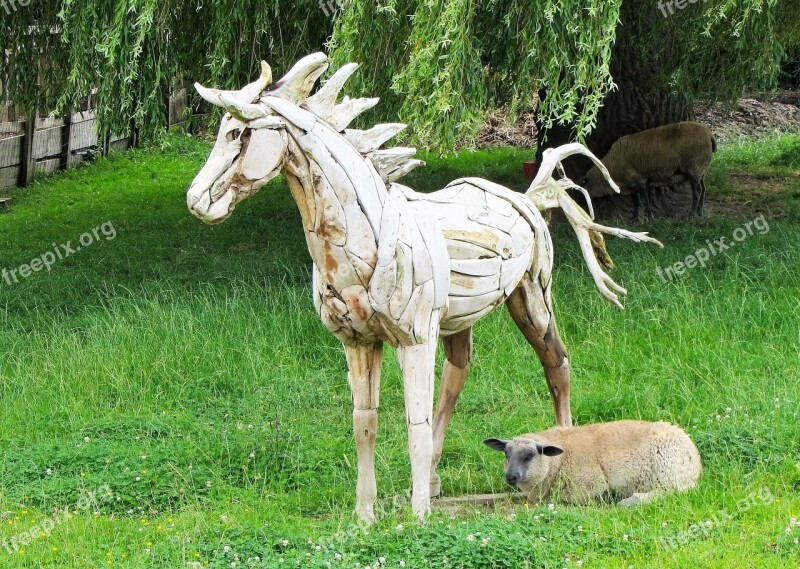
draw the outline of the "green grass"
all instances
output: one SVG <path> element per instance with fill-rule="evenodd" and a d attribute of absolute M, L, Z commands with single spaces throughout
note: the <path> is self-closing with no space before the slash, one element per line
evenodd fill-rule
<path fill-rule="evenodd" d="M 461 567 L 578 567 L 731 567 L 798 567 L 800 528 L 789 528 L 790 517 L 800 515 L 800 461 L 797 388 L 800 377 L 800 222 L 797 137 L 720 148 L 709 183 L 710 198 L 750 201 L 739 217 L 711 217 L 696 222 L 658 221 L 648 229 L 666 244 L 665 250 L 612 239 L 608 246 L 619 267 L 613 274 L 631 293 L 620 312 L 597 295 L 571 231 L 560 224 L 552 229 L 556 251 L 554 287 L 558 320 L 573 363 L 573 414 L 577 423 L 633 418 L 673 421 L 687 429 L 699 446 L 706 470 L 698 489 L 639 508 L 593 507 L 519 508 L 514 512 L 467 512 L 453 519 L 437 513 L 425 524 L 415 522 L 404 503 L 409 477 L 399 369 L 390 353 L 385 357 L 377 466 L 382 522 L 366 532 L 351 517 L 356 474 L 345 361 L 339 344 L 319 323 L 310 301 L 310 263 L 296 209 L 280 179 L 240 206 L 229 222 L 206 227 L 186 212 L 184 192 L 208 153 L 208 145 L 173 136 L 159 147 L 131 152 L 13 191 L 14 209 L 0 216 L 0 268 L 13 269 L 110 221 L 117 233 L 11 286 L 0 280 L 0 542 L 17 536 L 58 509 L 70 508 L 69 518 L 11 554 L 0 544 L 0 567 L 207 567 L 372 566 L 383 556 L 387 567 Z M 539 363 L 503 309 L 476 326 L 474 366 L 446 440 L 441 470 L 445 495 L 505 491 L 500 457 L 480 444 L 485 436 L 509 436 L 549 427 L 554 417 Z M 433 190 L 458 177 L 477 174 L 522 190 L 521 165 L 531 151 L 497 150 L 437 159 L 405 180 L 416 189 Z M 754 234 L 708 263 L 664 284 L 655 269 L 670 266 L 720 236 L 728 236 L 758 213 L 766 213 L 770 231 Z M 749 194 L 742 172 L 757 175 L 775 191 Z"/>

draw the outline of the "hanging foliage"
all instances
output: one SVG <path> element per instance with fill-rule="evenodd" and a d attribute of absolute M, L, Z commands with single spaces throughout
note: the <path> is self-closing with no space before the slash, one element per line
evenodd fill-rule
<path fill-rule="evenodd" d="M 616 87 L 612 74 L 614 56 L 634 60 L 641 73 L 639 94 L 691 106 L 693 99 L 729 100 L 740 94 L 743 88 L 768 89 L 774 87 L 784 46 L 800 43 L 800 4 L 770 0 L 709 0 L 677 3 L 669 0 L 646 2 L 627 0 L 379 0 L 375 2 L 346 2 L 330 42 L 334 59 L 370 62 L 359 92 L 392 93 L 392 97 L 375 112 L 395 115 L 411 125 L 410 133 L 416 145 L 448 152 L 456 142 L 469 144 L 475 134 L 483 111 L 507 104 L 512 112 L 539 104 L 539 120 L 545 128 L 557 123 L 574 127 L 573 135 L 583 138 L 595 128 L 599 110 L 607 94 Z M 541 102 L 536 98 L 539 93 L 548 94 Z"/>
<path fill-rule="evenodd" d="M 785 47 L 800 44 L 800 4 L 774 0 L 709 0 L 678 3 L 674 0 L 639 2 L 632 0 L 420 0 L 35 0 L 24 6 L 10 0 L 0 12 L 0 43 L 10 55 L 3 60 L 2 78 L 13 100 L 25 112 L 34 109 L 63 112 L 96 88 L 101 131 L 127 131 L 133 124 L 147 134 L 166 124 L 167 96 L 177 76 L 228 89 L 245 83 L 258 73 L 258 60 L 265 59 L 280 73 L 302 55 L 328 45 L 334 68 L 347 61 L 360 61 L 363 67 L 349 87 L 355 93 L 381 95 L 382 103 L 364 120 L 399 119 L 410 124 L 409 136 L 417 146 L 445 151 L 472 141 L 485 110 L 504 105 L 514 111 L 536 106 L 540 92 L 548 95 L 538 103 L 542 125 L 570 124 L 581 138 L 593 130 L 606 93 L 615 88 L 613 59 L 628 57 L 653 63 L 642 68 L 641 92 L 661 93 L 689 104 L 694 98 L 731 99 L 744 87 L 763 90 L 774 86 Z"/>
<path fill-rule="evenodd" d="M 165 126 L 169 93 L 177 76 L 185 76 L 194 81 L 229 87 L 247 82 L 258 71 L 260 59 L 267 59 L 278 68 L 286 68 L 302 55 L 320 49 L 330 34 L 333 20 L 320 9 L 319 0 L 184 0 L 38 0 L 5 12 L 0 9 L 0 44 L 12 53 L 3 63 L 2 76 L 13 102 L 26 113 L 34 109 L 59 112 L 77 105 L 93 88 L 97 89 L 97 112 L 101 131 L 126 132 L 132 124 L 147 134 Z"/>

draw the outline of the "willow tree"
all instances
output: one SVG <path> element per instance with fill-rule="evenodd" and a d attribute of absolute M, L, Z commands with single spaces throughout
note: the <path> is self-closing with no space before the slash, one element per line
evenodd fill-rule
<path fill-rule="evenodd" d="M 713 101 L 734 99 L 745 88 L 767 90 L 774 87 L 785 46 L 797 44 L 800 33 L 800 2 L 767 0 L 526 0 L 380 0 L 373 2 L 344 2 L 330 44 L 337 61 L 365 61 L 368 69 L 361 77 L 367 91 L 391 93 L 378 112 L 394 114 L 411 125 L 415 145 L 445 151 L 474 139 L 483 109 L 507 105 L 512 111 L 536 105 L 546 147 L 571 137 L 585 138 L 594 150 L 602 154 L 618 136 L 689 117 L 695 100 Z"/>
<path fill-rule="evenodd" d="M 262 57 L 284 70 L 301 56 L 321 48 L 332 30 L 332 19 L 321 10 L 318 0 L 11 0 L 4 0 L 0 5 L 0 46 L 6 50 L 6 58 L 0 58 L 0 78 L 7 89 L 7 96 L 24 114 L 62 112 L 70 107 L 75 108 L 90 91 L 96 90 L 97 112 L 102 131 L 124 132 L 133 126 L 148 134 L 166 125 L 167 98 L 176 78 L 182 76 L 205 83 L 232 87 L 243 83 L 256 74 Z"/>

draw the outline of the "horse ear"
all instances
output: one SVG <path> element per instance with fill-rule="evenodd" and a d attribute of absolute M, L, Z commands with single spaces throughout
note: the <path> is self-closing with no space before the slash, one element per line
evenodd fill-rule
<path fill-rule="evenodd" d="M 223 95 L 236 103 L 245 104 L 253 103 L 272 82 L 272 75 L 270 66 L 263 60 L 261 63 L 261 73 L 258 79 L 237 91 L 225 91 L 203 87 L 200 83 L 195 83 L 195 88 L 200 96 L 205 100 L 213 105 L 227 108 L 229 106 L 222 99 Z"/>
<path fill-rule="evenodd" d="M 243 103 L 232 97 L 226 93 L 222 93 L 218 96 L 225 108 L 234 116 L 244 121 L 248 121 L 264 117 L 269 113 L 260 105 L 249 103 Z"/>
<path fill-rule="evenodd" d="M 279 97 L 296 104 L 300 104 L 307 99 L 317 80 L 328 68 L 327 57 L 323 52 L 318 52 L 300 59 L 285 76 L 279 80 L 268 94 Z"/>

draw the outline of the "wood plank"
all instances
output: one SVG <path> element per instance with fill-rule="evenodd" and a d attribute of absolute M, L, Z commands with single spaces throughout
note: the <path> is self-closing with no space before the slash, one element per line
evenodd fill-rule
<path fill-rule="evenodd" d="M 92 118 L 86 120 L 78 118 L 73 124 L 70 142 L 70 146 L 72 150 L 79 151 L 98 145 L 98 138 L 96 130 L 96 120 Z"/>
<path fill-rule="evenodd" d="M 57 156 L 62 153 L 62 126 L 55 127 L 37 130 L 35 137 L 35 141 L 32 152 L 35 160 Z"/>
<path fill-rule="evenodd" d="M 17 186 L 20 174 L 20 165 L 16 165 L 10 167 L 0 168 L 0 187 L 15 187 Z"/>
<path fill-rule="evenodd" d="M 64 117 L 58 116 L 60 117 L 52 117 L 38 118 L 36 122 L 36 126 L 37 130 L 46 130 L 48 129 L 62 127 L 64 123 Z"/>
<path fill-rule="evenodd" d="M 130 137 L 126 137 L 115 141 L 111 141 L 109 145 L 110 150 L 117 152 L 124 152 L 130 148 Z"/>
<path fill-rule="evenodd" d="M 60 169 L 61 160 L 59 156 L 55 158 L 52 158 L 41 160 L 36 161 L 35 166 L 35 171 L 38 173 L 50 174 L 55 172 Z"/>
<path fill-rule="evenodd" d="M 487 276 L 499 273 L 501 266 L 501 258 L 496 256 L 491 258 L 479 259 L 450 259 L 450 271 L 473 276 Z"/>
<path fill-rule="evenodd" d="M 20 133 L 24 132 L 24 121 L 11 121 L 9 122 L 4 122 L 0 123 L 0 133 Z"/>
<path fill-rule="evenodd" d="M 0 168 L 5 168 L 20 165 L 21 149 L 22 143 L 24 139 L 24 135 L 20 135 L 7 138 L 0 139 Z"/>
<path fill-rule="evenodd" d="M 35 159 L 33 155 L 33 151 L 36 131 L 35 127 L 36 119 L 27 118 L 25 125 L 25 136 L 21 146 L 20 172 L 18 185 L 23 186 L 28 186 L 33 180 L 35 164 Z"/>
<path fill-rule="evenodd" d="M 473 296 L 449 296 L 449 308 L 448 315 L 453 317 L 464 316 L 484 311 L 487 307 L 494 306 L 496 302 L 503 298 L 503 290 L 497 290 L 483 295 Z"/>
<path fill-rule="evenodd" d="M 501 288 L 500 283 L 501 278 L 499 272 L 494 274 L 480 277 L 476 276 L 466 275 L 462 273 L 453 272 L 450 276 L 450 294 L 457 296 L 477 296 L 487 294 L 497 290 Z"/>
<path fill-rule="evenodd" d="M 70 147 L 70 143 L 72 127 L 72 118 L 73 114 L 69 109 L 64 118 L 64 126 L 61 132 L 61 143 L 62 149 L 60 169 L 65 170 L 69 167 Z"/>

